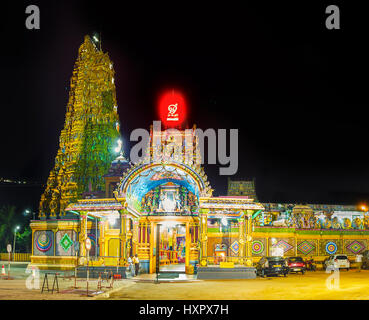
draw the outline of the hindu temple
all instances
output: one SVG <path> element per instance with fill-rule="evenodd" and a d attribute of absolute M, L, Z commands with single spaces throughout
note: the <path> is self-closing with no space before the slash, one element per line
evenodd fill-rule
<path fill-rule="evenodd" d="M 77 266 L 112 267 L 126 267 L 128 257 L 138 254 L 142 272 L 151 273 L 166 271 L 194 273 L 198 267 L 205 268 L 224 266 L 228 268 L 251 267 L 261 256 L 272 255 L 275 248 L 282 248 L 284 256 L 313 257 L 317 260 L 322 260 L 330 254 L 339 253 L 353 255 L 368 249 L 369 219 L 367 211 L 355 206 L 312 204 L 274 203 L 258 203 L 254 181 L 228 179 L 228 195 L 216 197 L 201 163 L 196 127 L 157 131 L 148 127 L 149 139 L 145 155 L 140 161 L 133 163 L 123 152 L 114 79 L 114 68 L 109 56 L 87 35 L 78 51 L 78 55 L 72 74 L 64 126 L 60 135 L 59 146 L 54 166 L 49 175 L 39 208 L 39 219 L 31 222 L 33 244 L 31 264 L 42 269 L 73 269 Z M 174 96 L 167 106 L 168 121 L 177 121 L 180 116 L 181 101 Z M 91 248 L 87 251 L 85 239 L 90 239 Z"/>

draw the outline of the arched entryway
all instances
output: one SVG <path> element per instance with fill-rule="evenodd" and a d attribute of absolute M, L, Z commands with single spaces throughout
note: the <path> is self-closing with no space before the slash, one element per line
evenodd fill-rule
<path fill-rule="evenodd" d="M 123 178 L 118 190 L 117 198 L 124 202 L 127 211 L 137 217 L 138 226 L 137 239 L 133 239 L 136 244 L 136 251 L 142 263 L 143 270 L 150 273 L 174 270 L 178 272 L 191 272 L 198 262 L 199 204 L 199 197 L 204 194 L 208 184 L 201 174 L 190 167 L 180 163 L 159 164 L 151 163 L 132 168 Z"/>

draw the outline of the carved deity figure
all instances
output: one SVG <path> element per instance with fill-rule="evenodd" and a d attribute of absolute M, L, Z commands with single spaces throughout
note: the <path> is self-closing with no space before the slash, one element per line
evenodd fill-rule
<path fill-rule="evenodd" d="M 181 210 L 181 201 L 180 196 L 177 192 L 175 195 L 176 208 L 177 210 Z"/>

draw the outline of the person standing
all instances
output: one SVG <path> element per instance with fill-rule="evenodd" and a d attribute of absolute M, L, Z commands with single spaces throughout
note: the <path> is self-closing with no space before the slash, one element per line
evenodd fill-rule
<path fill-rule="evenodd" d="M 129 272 L 130 272 L 132 277 L 136 276 L 135 275 L 135 271 L 133 261 L 131 257 L 129 257 L 128 260 L 129 268 Z"/>
<path fill-rule="evenodd" d="M 358 266 L 358 272 L 361 272 L 362 261 L 362 257 L 363 257 L 359 252 L 356 256 L 356 259 L 355 260 Z"/>
<path fill-rule="evenodd" d="M 138 256 L 136 253 L 133 259 L 133 261 L 135 268 L 135 276 L 137 276 L 139 272 L 139 261 Z"/>

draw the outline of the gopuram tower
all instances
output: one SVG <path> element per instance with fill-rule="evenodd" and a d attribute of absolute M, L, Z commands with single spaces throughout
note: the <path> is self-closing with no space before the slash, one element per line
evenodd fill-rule
<path fill-rule="evenodd" d="M 55 164 L 49 175 L 45 190 L 41 197 L 39 208 L 39 214 L 41 219 L 61 217 L 65 216 L 65 209 L 69 203 L 73 202 L 87 193 L 92 196 L 102 193 L 105 189 L 103 176 L 108 170 L 112 161 L 120 151 L 121 145 L 119 132 L 120 128 L 119 119 L 117 112 L 117 107 L 113 65 L 107 53 L 103 53 L 101 49 L 88 36 L 86 36 L 78 52 L 78 57 L 75 63 L 70 83 L 69 99 L 66 112 L 64 127 L 61 132 L 59 142 L 59 148 L 55 160 Z"/>

